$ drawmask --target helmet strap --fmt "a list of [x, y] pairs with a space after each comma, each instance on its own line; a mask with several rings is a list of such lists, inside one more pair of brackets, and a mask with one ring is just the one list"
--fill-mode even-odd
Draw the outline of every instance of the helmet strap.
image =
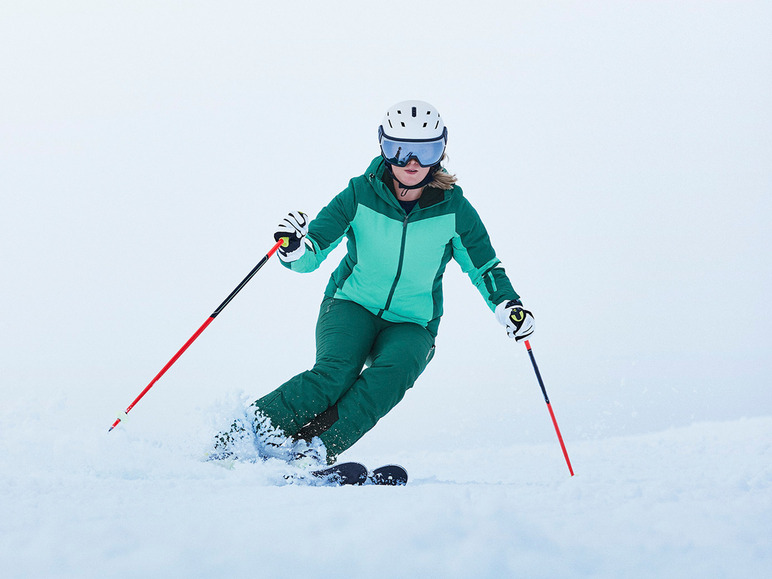
[[399, 181], [394, 174], [392, 167], [392, 164], [387, 161], [385, 163], [387, 170], [392, 178], [400, 185], [400, 189], [405, 190], [410, 190], [422, 188], [432, 182], [435, 174], [440, 169], [440, 163], [431, 166], [430, 170], [422, 181], [414, 185], [406, 185]]

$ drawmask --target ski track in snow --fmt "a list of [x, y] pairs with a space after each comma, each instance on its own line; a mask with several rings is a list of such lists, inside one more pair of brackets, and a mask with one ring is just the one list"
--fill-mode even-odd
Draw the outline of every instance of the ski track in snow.
[[[141, 577], [167, 575], [200, 577], [295, 576], [335, 577], [345, 568], [353, 576], [391, 572], [396, 576], [493, 577], [710, 577], [757, 576], [770, 565], [772, 417], [705, 423], [643, 435], [566, 443], [577, 475], [571, 479], [557, 443], [490, 445], [472, 449], [403, 450], [390, 456], [408, 468], [412, 479], [407, 487], [307, 487], [284, 484], [279, 463], [237, 463], [231, 471], [202, 461], [200, 439], [190, 443], [183, 429], [161, 441], [150, 432], [136, 434], [129, 425], [110, 434], [66, 423], [66, 413], [53, 415], [43, 410], [4, 416], [0, 444], [0, 529], [3, 539], [0, 553], [5, 577]], [[385, 447], [372, 456], [350, 455], [374, 466], [390, 453]]]

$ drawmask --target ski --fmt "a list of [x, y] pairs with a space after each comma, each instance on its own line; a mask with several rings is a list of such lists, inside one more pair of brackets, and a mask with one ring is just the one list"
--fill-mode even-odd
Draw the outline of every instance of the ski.
[[[304, 484], [314, 486], [339, 486], [356, 485], [405, 486], [408, 481], [408, 473], [402, 466], [391, 464], [385, 465], [370, 471], [363, 464], [355, 462], [344, 462], [321, 469], [310, 471], [296, 468], [282, 476], [287, 484]], [[232, 458], [223, 459], [208, 457], [204, 460], [213, 463], [225, 469], [232, 470], [238, 461]]]
[[350, 462], [345, 462], [320, 470], [310, 473], [315, 477], [322, 480], [326, 483], [334, 486], [353, 485], [364, 485], [405, 486], [408, 481], [408, 473], [404, 468], [398, 465], [385, 465], [375, 469], [371, 473], [362, 463]]
[[395, 486], [402, 486], [407, 484], [408, 480], [408, 473], [404, 468], [398, 465], [386, 465], [375, 469], [372, 473], [369, 473], [368, 480], [369, 484]]
[[313, 476], [332, 486], [355, 485], [362, 485], [368, 479], [368, 470], [364, 465], [354, 462], [346, 462], [323, 469], [311, 472]]

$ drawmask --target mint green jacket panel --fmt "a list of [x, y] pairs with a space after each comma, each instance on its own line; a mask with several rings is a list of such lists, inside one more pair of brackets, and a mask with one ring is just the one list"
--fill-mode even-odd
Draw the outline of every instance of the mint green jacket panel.
[[389, 188], [383, 161], [376, 157], [365, 174], [350, 181], [348, 187], [333, 199], [309, 225], [308, 239], [313, 247], [298, 260], [284, 265], [295, 271], [304, 272], [314, 271], [343, 238], [347, 238], [347, 253], [333, 274], [325, 292], [327, 296], [354, 301], [388, 321], [418, 323], [435, 333], [442, 313], [442, 277], [449, 259], [455, 259], [492, 309], [501, 301], [518, 298], [497, 258], [481, 220], [458, 186], [449, 191], [427, 189], [411, 212], [406, 214]]

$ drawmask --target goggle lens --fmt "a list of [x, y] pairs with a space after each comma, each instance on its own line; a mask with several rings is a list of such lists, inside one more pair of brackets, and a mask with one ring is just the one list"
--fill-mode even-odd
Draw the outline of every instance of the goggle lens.
[[435, 165], [440, 162], [445, 149], [446, 138], [444, 134], [440, 139], [431, 141], [404, 141], [392, 139], [382, 134], [381, 135], [380, 142], [382, 154], [385, 160], [391, 164], [401, 167], [406, 166], [411, 159], [415, 159], [422, 167], [429, 167]]

